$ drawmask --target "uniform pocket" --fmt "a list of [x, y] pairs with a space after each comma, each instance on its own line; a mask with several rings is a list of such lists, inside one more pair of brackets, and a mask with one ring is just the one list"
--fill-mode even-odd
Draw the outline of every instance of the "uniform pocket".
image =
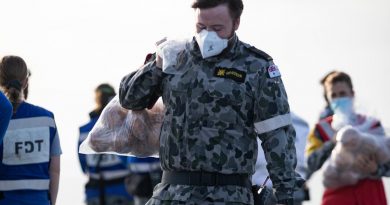
[[229, 123], [237, 123], [237, 122], [243, 101], [243, 96], [242, 98], [243, 93], [238, 91], [234, 92], [230, 87], [225, 90], [219, 90], [212, 88], [207, 90], [207, 94], [210, 99], [210, 102], [208, 106], [205, 106], [208, 111], [210, 115], [209, 119], [213, 121], [212, 124], [220, 122], [222, 123], [221, 125], [226, 128], [230, 126]]

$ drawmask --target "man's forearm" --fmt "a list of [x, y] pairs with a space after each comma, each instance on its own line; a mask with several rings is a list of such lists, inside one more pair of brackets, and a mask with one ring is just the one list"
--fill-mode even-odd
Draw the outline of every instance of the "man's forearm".
[[136, 110], [140, 110], [152, 106], [156, 101], [158, 97], [159, 93], [159, 88], [161, 84], [162, 77], [162, 73], [161, 69], [157, 68], [154, 60], [141, 68], [137, 71], [124, 77], [121, 82], [119, 92], [119, 99], [122, 106], [127, 109]]
[[296, 164], [297, 160], [296, 161], [295, 138], [295, 133], [294, 128], [290, 125], [280, 128], [270, 132], [262, 134], [258, 137], [263, 141], [262, 145], [265, 152], [265, 156], [267, 163], [267, 168], [271, 179], [273, 183], [273, 187], [277, 190], [275, 194], [278, 200], [278, 201], [282, 201], [292, 199], [294, 190], [297, 183], [296, 179], [300, 177], [295, 171]]

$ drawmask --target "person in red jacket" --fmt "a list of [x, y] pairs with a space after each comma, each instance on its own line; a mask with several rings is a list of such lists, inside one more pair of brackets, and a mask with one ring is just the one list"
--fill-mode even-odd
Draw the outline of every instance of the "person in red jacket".
[[[334, 71], [325, 78], [323, 83], [326, 101], [327, 101], [334, 114], [319, 121], [309, 134], [306, 150], [307, 161], [309, 176], [316, 171], [321, 168], [324, 163], [330, 156], [337, 142], [335, 135], [339, 129], [346, 125], [358, 126], [364, 123], [372, 123], [366, 132], [378, 136], [384, 136], [384, 130], [379, 121], [360, 114], [356, 113], [353, 106], [355, 94], [350, 76], [344, 72]], [[334, 189], [326, 189], [322, 199], [322, 205], [336, 205], [340, 204], [347, 205], [386, 205], [387, 203], [383, 183], [380, 177], [389, 175], [389, 171], [390, 163], [384, 164], [377, 164], [373, 156], [364, 156], [356, 159], [357, 166], [366, 173], [370, 177], [360, 180], [357, 184]], [[340, 116], [344, 116], [344, 120], [340, 120]]]

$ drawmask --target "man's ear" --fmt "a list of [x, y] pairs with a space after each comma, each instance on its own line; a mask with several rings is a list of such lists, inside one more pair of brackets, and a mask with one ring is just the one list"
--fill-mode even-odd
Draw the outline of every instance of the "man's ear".
[[240, 17], [236, 19], [235, 19], [233, 23], [233, 26], [235, 32], [239, 27], [240, 23]]

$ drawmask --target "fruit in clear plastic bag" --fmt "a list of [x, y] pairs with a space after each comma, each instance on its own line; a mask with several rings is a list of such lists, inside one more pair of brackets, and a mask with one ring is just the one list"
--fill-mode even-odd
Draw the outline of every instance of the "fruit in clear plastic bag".
[[145, 109], [138, 111], [132, 111], [122, 108], [119, 102], [118, 98], [114, 98], [106, 107], [103, 111], [97, 123], [89, 134], [89, 147], [97, 153], [107, 152], [144, 157], [148, 156], [157, 155], [159, 150], [159, 138], [164, 112], [163, 114], [164, 109], [163, 105], [160, 101], [150, 110]]

